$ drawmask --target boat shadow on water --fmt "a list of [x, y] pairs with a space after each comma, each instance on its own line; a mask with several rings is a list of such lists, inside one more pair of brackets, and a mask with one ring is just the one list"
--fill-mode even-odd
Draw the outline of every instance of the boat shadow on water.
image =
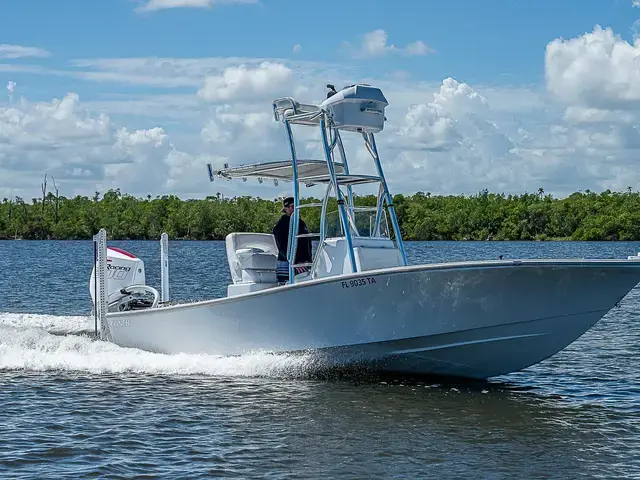
[[[316, 381], [357, 386], [380, 385], [389, 385], [412, 386], [449, 389], [456, 388], [471, 392], [486, 393], [490, 391], [507, 391], [518, 392], [535, 391], [537, 387], [530, 385], [524, 385], [503, 380], [494, 379], [477, 379], [429, 374], [409, 374], [401, 372], [390, 372], [378, 370], [367, 365], [351, 365], [342, 367], [331, 367], [319, 366], [309, 367], [284, 376], [285, 379]], [[284, 377], [277, 375], [280, 379]]]

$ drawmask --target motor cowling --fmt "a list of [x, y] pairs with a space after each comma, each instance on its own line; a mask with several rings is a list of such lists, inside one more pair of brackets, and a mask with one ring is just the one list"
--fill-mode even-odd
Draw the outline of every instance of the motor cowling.
[[[153, 297], [158, 295], [154, 289], [146, 286], [144, 263], [141, 259], [126, 251], [115, 247], [107, 247], [107, 257], [106, 288], [108, 311], [112, 312], [143, 308], [148, 308], [158, 302]], [[89, 286], [92, 301], [95, 305], [95, 279], [96, 265], [93, 266]]]

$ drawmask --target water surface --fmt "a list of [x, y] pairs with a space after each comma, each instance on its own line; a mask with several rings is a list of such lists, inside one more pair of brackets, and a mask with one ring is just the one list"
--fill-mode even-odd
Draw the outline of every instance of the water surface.
[[[594, 328], [561, 353], [525, 371], [478, 383], [444, 384], [433, 381], [395, 378], [347, 378], [319, 380], [309, 376], [311, 366], [302, 358], [284, 358], [257, 354], [234, 359], [201, 355], [160, 355], [93, 340], [82, 332], [93, 329], [85, 316], [91, 307], [88, 287], [93, 251], [91, 242], [0, 241], [0, 478], [422, 478], [640, 478], [640, 290], [634, 290]], [[529, 257], [617, 258], [640, 252], [640, 243], [427, 242], [407, 244], [410, 262]], [[230, 278], [222, 242], [170, 242], [171, 297], [183, 301], [224, 295]], [[145, 262], [148, 284], [159, 286], [159, 242], [111, 242], [140, 256]]]

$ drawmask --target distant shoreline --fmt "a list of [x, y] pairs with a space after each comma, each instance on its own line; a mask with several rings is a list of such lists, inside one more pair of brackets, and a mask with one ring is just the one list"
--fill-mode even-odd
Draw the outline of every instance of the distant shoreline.
[[[559, 200], [539, 189], [537, 193], [510, 195], [490, 193], [486, 190], [471, 196], [437, 196], [422, 192], [408, 196], [397, 194], [392, 199], [404, 240], [413, 241], [640, 241], [640, 194], [629, 189], [624, 192], [577, 192]], [[171, 240], [200, 241], [221, 241], [231, 232], [269, 232], [281, 214], [281, 200], [246, 197], [227, 198], [220, 194], [202, 199], [181, 199], [175, 196], [137, 198], [116, 190], [110, 190], [102, 195], [98, 192], [92, 197], [80, 196], [69, 198], [49, 192], [39, 199], [35, 198], [29, 203], [18, 197], [3, 200], [0, 204], [0, 240], [89, 240], [101, 228], [105, 228], [110, 240], [159, 240], [161, 233], [166, 232]], [[320, 208], [305, 208], [301, 213], [311, 232], [319, 232]], [[355, 216], [359, 230], [367, 232], [370, 226], [369, 212], [359, 212], [363, 217]], [[355, 205], [374, 207], [378, 198], [373, 195], [355, 197]], [[333, 216], [326, 224], [335, 230], [337, 219], [335, 198], [328, 202], [328, 212]], [[304, 198], [300, 203], [320, 203], [320, 199]]]

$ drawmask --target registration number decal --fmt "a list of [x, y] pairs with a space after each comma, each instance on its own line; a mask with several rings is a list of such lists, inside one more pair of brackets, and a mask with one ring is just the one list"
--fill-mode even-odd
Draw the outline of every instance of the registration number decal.
[[125, 328], [130, 326], [130, 320], [126, 318], [124, 319], [113, 319], [111, 322], [111, 327], [114, 328]]
[[340, 282], [342, 283], [342, 288], [360, 287], [369, 285], [377, 283], [374, 277], [362, 277], [358, 278]]

